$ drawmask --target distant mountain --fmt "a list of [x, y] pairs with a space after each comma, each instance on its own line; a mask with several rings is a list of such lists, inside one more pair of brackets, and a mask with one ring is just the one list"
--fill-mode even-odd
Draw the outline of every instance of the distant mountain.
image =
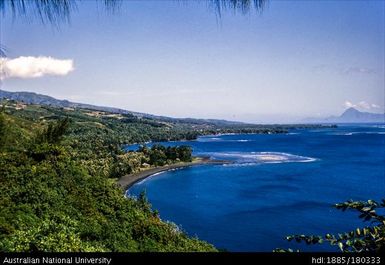
[[365, 112], [358, 111], [357, 109], [353, 108], [349, 108], [337, 119], [346, 122], [385, 122], [384, 118], [385, 118], [384, 114], [380, 114]]
[[53, 97], [32, 92], [12, 92], [0, 90], [0, 99], [6, 99], [13, 100], [19, 102], [23, 102], [27, 104], [33, 104], [44, 105], [62, 108], [73, 108], [88, 109], [92, 110], [123, 114], [131, 114], [135, 116], [140, 117], [156, 119], [161, 121], [170, 122], [180, 122], [185, 123], [202, 125], [203, 124], [209, 124], [221, 126], [225, 126], [245, 124], [241, 122], [216, 119], [206, 119], [184, 118], [174, 118], [143, 113], [130, 111], [118, 108], [111, 107], [99, 106], [88, 104], [72, 102], [67, 100], [60, 100]]
[[305, 122], [314, 123], [385, 123], [385, 112], [384, 114], [380, 114], [367, 112], [362, 112], [352, 107], [347, 109], [339, 116], [331, 116], [327, 118], [322, 119], [318, 118], [308, 118], [304, 120]]

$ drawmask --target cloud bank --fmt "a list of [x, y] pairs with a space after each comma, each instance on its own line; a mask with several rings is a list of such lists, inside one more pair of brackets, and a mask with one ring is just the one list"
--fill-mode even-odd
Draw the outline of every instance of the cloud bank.
[[343, 70], [344, 75], [345, 74], [376, 74], [376, 70], [372, 69], [373, 68], [359, 67], [349, 67]]
[[344, 107], [347, 108], [352, 108], [350, 107], [356, 108], [360, 108], [368, 110], [373, 109], [377, 109], [381, 107], [373, 103], [369, 103], [365, 101], [361, 101], [356, 104], [353, 103], [349, 101], [345, 101], [344, 103]]
[[322, 72], [330, 73], [348, 75], [357, 75], [355, 74], [368, 75], [376, 74], [378, 73], [376, 69], [367, 67], [351, 66], [344, 67], [340, 66], [331, 65], [325, 64], [321, 64], [313, 66], [312, 71], [316, 73], [324, 73]]
[[38, 56], [40, 57], [24, 56], [12, 59], [10, 58], [0, 58], [0, 79], [2, 80], [8, 78], [36, 78], [41, 77], [47, 75], [52, 75], [63, 76], [74, 70], [73, 61], [72, 59], [67, 59], [63, 60], [50, 57]]

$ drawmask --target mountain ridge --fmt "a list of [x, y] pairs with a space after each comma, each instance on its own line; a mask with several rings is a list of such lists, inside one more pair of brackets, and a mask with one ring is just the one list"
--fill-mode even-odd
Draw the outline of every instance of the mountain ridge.
[[65, 99], [57, 99], [51, 96], [46, 95], [33, 92], [23, 91], [11, 92], [0, 89], [0, 99], [6, 99], [13, 100], [26, 103], [27, 104], [36, 104], [45, 105], [64, 108], [73, 108], [88, 109], [98, 111], [103, 111], [120, 114], [130, 114], [139, 117], [158, 119], [158, 120], [165, 121], [182, 122], [196, 124], [208, 123], [216, 125], [233, 125], [248, 124], [243, 122], [235, 121], [230, 121], [222, 119], [211, 119], [189, 118], [175, 118], [166, 116], [156, 115], [132, 111], [127, 110], [119, 108], [95, 105], [84, 103], [73, 102]]

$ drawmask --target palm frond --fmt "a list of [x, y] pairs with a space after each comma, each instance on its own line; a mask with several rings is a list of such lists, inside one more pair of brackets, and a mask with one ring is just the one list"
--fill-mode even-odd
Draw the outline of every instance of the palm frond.
[[236, 12], [239, 11], [243, 14], [246, 14], [253, 10], [259, 11], [263, 11], [266, 5], [267, 0], [209, 0], [210, 4], [215, 7], [214, 9], [219, 17], [221, 17], [223, 11], [230, 10], [232, 10]]

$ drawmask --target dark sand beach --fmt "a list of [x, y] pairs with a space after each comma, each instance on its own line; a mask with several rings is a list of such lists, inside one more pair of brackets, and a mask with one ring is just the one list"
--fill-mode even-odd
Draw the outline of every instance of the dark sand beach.
[[207, 157], [202, 157], [204, 158], [198, 158], [195, 160], [191, 162], [183, 162], [152, 168], [147, 169], [139, 172], [123, 176], [117, 182], [118, 184], [126, 190], [127, 189], [131, 186], [137, 182], [157, 173], [174, 169], [182, 168], [186, 167], [202, 165], [209, 164], [227, 164], [232, 162], [225, 160], [213, 160]]

